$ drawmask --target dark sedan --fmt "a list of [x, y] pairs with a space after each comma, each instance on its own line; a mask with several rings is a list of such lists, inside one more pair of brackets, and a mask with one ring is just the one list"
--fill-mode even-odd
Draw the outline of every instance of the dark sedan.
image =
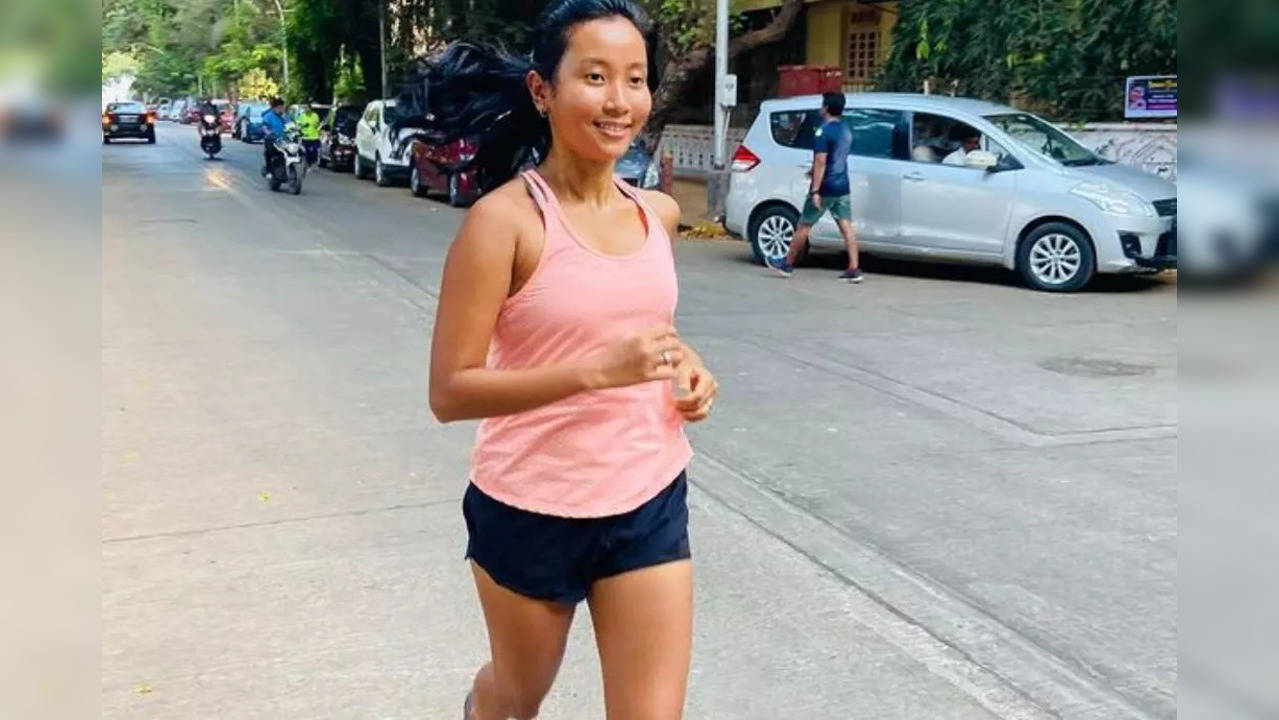
[[323, 167], [328, 167], [334, 170], [353, 170], [355, 157], [355, 140], [356, 126], [363, 112], [364, 107], [357, 105], [338, 105], [329, 109], [322, 122], [318, 162]]
[[155, 143], [155, 117], [141, 102], [119, 102], [108, 104], [103, 112], [102, 119], [103, 143], [108, 145], [113, 139], [128, 138], [144, 139], [149, 143]]

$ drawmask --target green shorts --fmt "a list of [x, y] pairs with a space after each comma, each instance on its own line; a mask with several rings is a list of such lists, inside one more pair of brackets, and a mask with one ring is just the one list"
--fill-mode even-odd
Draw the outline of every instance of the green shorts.
[[806, 199], [800, 218], [800, 225], [812, 226], [821, 218], [824, 213], [829, 211], [836, 221], [847, 220], [852, 222], [851, 201], [848, 195], [821, 196], [822, 206], [819, 210], [813, 203], [813, 199], [811, 195]]

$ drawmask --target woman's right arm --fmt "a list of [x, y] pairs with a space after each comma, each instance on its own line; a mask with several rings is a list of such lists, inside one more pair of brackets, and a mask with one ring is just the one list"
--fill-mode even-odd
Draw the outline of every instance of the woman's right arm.
[[[495, 192], [474, 205], [450, 248], [444, 268], [431, 349], [429, 401], [433, 414], [442, 422], [493, 417], [532, 410], [586, 390], [620, 386], [673, 377], [682, 357], [679, 340], [672, 328], [654, 328], [618, 340], [603, 351], [581, 361], [519, 370], [503, 370], [486, 368], [489, 347], [499, 311], [510, 290], [518, 237], [515, 219], [522, 216], [507, 197]], [[663, 364], [659, 359], [665, 351], [671, 363]]]

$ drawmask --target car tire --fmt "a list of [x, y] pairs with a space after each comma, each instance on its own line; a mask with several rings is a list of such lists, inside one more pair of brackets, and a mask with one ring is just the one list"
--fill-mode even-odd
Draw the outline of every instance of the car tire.
[[241, 135], [240, 134], [240, 126], [238, 122], [232, 127], [231, 135], [233, 139], [240, 139]]
[[379, 155], [375, 155], [374, 166], [374, 176], [375, 184], [379, 187], [387, 187], [392, 184], [392, 180], [387, 172], [384, 164]]
[[156, 144], [156, 137], [154, 133], [150, 133], [146, 139], [148, 144]]
[[103, 145], [110, 144], [111, 140], [109, 136], [104, 135], [103, 138]]
[[354, 158], [352, 171], [356, 179], [364, 179], [367, 178], [362, 157], [357, 151]]
[[410, 169], [409, 188], [412, 195], [416, 197], [425, 197], [427, 193], [426, 188], [421, 182], [420, 174], [415, 162]]
[[[747, 234], [750, 246], [757, 262], [766, 265], [768, 259], [779, 259], [786, 256], [795, 231], [798, 227], [799, 213], [788, 205], [774, 204], [757, 213], [750, 222]], [[801, 263], [807, 256], [809, 247], [806, 246], [798, 259]]]
[[1027, 235], [1019, 245], [1016, 261], [1017, 269], [1028, 286], [1037, 290], [1051, 292], [1071, 292], [1079, 290], [1089, 283], [1095, 274], [1095, 253], [1091, 242], [1086, 233], [1074, 225], [1062, 222], [1049, 222], [1037, 227]]

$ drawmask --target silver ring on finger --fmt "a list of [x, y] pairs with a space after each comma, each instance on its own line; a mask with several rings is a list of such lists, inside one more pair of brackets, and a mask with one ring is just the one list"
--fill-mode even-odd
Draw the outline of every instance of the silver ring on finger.
[[660, 364], [668, 366], [672, 364], [669, 351], [663, 351], [660, 353], [659, 358]]

